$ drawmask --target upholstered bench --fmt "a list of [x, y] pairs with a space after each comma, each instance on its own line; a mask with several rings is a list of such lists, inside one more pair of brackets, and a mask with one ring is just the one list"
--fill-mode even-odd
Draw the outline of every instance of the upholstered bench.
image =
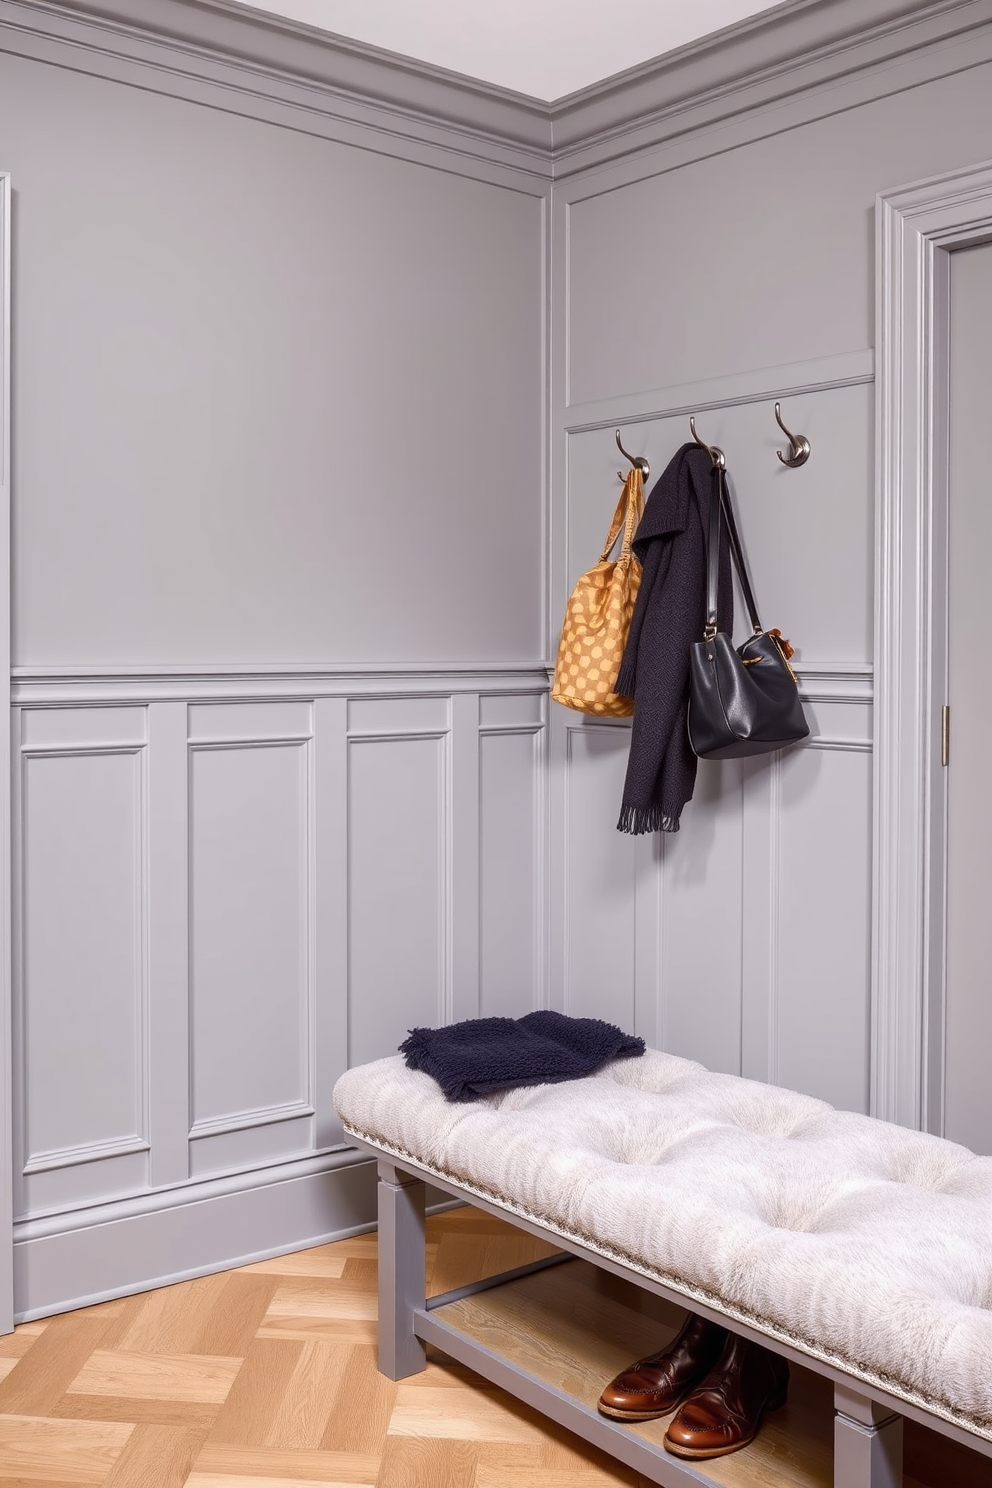
[[[752, 1337], [818, 1377], [831, 1408], [835, 1488], [892, 1488], [901, 1483], [901, 1418], [913, 1418], [992, 1457], [992, 1162], [945, 1140], [851, 1113], [789, 1091], [708, 1071], [676, 1056], [649, 1050], [643, 1057], [616, 1061], [588, 1079], [507, 1091], [470, 1104], [450, 1104], [430, 1077], [407, 1069], [398, 1055], [350, 1070], [335, 1086], [335, 1103], [350, 1139], [380, 1159], [380, 1370], [397, 1380], [424, 1368], [424, 1342], [434, 1344], [660, 1484], [773, 1481], [733, 1475], [762, 1440], [718, 1462], [685, 1463], [663, 1453], [664, 1421], [633, 1428], [598, 1415], [595, 1393], [627, 1359], [617, 1338], [592, 1373], [576, 1321], [612, 1273], [652, 1294]], [[429, 1301], [424, 1297], [424, 1181], [555, 1243], [571, 1277], [568, 1287], [540, 1264]], [[830, 1483], [829, 1445], [800, 1473], [780, 1482]], [[563, 1304], [560, 1352], [548, 1330], [545, 1302], [556, 1290]], [[521, 1330], [542, 1314], [543, 1348], [529, 1358]], [[649, 1352], [667, 1341], [659, 1312], [652, 1323]], [[506, 1288], [503, 1303], [486, 1288]]]

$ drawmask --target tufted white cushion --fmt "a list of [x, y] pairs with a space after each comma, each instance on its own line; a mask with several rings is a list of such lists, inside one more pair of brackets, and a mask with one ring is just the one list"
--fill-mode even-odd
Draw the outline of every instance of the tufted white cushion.
[[992, 1163], [951, 1142], [834, 1108], [811, 1097], [726, 1075], [659, 1051], [617, 1062], [585, 1080], [508, 1091], [472, 1104], [449, 1104], [431, 1077], [408, 1069], [399, 1055], [352, 1069], [335, 1086], [334, 1103], [349, 1132], [532, 1220], [767, 1332], [992, 1439]]

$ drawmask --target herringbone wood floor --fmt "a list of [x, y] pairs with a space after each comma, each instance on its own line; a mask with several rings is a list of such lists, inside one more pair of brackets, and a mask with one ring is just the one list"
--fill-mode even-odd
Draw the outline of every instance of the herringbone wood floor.
[[[395, 1385], [375, 1370], [375, 1238], [371, 1234], [22, 1326], [0, 1341], [0, 1488], [322, 1488], [605, 1488], [646, 1482], [437, 1353], [424, 1373]], [[435, 1293], [535, 1259], [550, 1248], [479, 1212], [465, 1207], [429, 1220], [430, 1290]], [[992, 1482], [991, 1464], [916, 1429], [907, 1442], [907, 1469], [929, 1488], [979, 1488]]]

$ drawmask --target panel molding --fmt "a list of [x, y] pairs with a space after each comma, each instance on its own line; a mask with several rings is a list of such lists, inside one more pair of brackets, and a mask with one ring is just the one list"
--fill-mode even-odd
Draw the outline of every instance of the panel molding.
[[783, 811], [782, 792], [783, 751], [776, 751], [767, 763], [768, 811], [768, 895], [767, 906], [768, 964], [767, 1014], [768, 1062], [768, 1079], [771, 1084], [780, 1084], [781, 926], [781, 845]]
[[817, 749], [838, 752], [873, 753], [873, 744], [870, 738], [845, 737], [825, 735], [819, 735], [806, 741], [801, 747], [808, 749]]
[[[547, 806], [548, 734], [543, 699], [539, 701], [541, 718], [533, 721], [480, 723], [477, 728], [474, 749], [478, 807], [473, 824], [475, 831], [475, 858], [479, 868], [473, 884], [475, 922], [478, 928], [477, 952], [479, 1002], [473, 1016], [486, 1015], [492, 1008], [482, 997], [486, 989], [487, 953], [492, 942], [487, 936], [487, 909], [483, 892], [487, 874], [500, 872], [498, 860], [490, 860], [492, 833], [487, 834], [489, 771], [498, 771], [499, 748], [496, 740], [529, 739], [530, 770], [526, 785], [530, 798], [530, 840], [526, 847], [532, 892], [525, 907], [517, 906], [532, 948], [527, 978], [533, 993], [525, 1011], [548, 1007], [548, 943]], [[519, 1015], [524, 1001], [517, 995], [513, 1007], [506, 1006], [507, 1015]], [[497, 893], [497, 902], [503, 907], [506, 895]]]
[[939, 1130], [943, 1048], [943, 906], [946, 796], [935, 711], [946, 698], [946, 564], [949, 252], [987, 239], [992, 228], [992, 165], [991, 161], [879, 195], [876, 201], [877, 432], [876, 585], [877, 684], [873, 838], [872, 1113], [912, 1127]]
[[871, 704], [874, 696], [874, 668], [870, 665], [816, 665], [808, 666], [800, 662], [795, 668], [800, 680], [800, 690], [804, 701], [858, 705]]
[[117, 1140], [87, 1143], [36, 1153], [29, 1158], [21, 1170], [25, 1176], [59, 1169], [150, 1150], [150, 1141], [136, 1133], [133, 1137]]
[[548, 674], [546, 661], [534, 660], [474, 665], [432, 663], [400, 665], [264, 666], [129, 668], [52, 667], [48, 668], [15, 667], [12, 671], [12, 701], [25, 707], [66, 706], [163, 701], [215, 702], [234, 701], [266, 702], [287, 699], [433, 696], [446, 696], [467, 692], [492, 693], [547, 692]]
[[[189, 740], [187, 746], [189, 772], [188, 799], [188, 878], [189, 890], [188, 923], [193, 926], [196, 872], [193, 844], [195, 801], [193, 785], [194, 760], [197, 754], [234, 753], [275, 749], [297, 751], [300, 795], [297, 805], [301, 839], [299, 843], [303, 919], [298, 928], [300, 936], [300, 966], [304, 982], [300, 1007], [300, 1040], [296, 1051], [299, 1079], [303, 1089], [297, 1100], [252, 1107], [191, 1121], [189, 1128], [190, 1142], [314, 1115], [314, 1041], [316, 1014], [314, 987], [314, 950], [315, 928], [313, 911], [314, 835], [313, 796], [314, 782], [312, 719], [310, 732], [260, 737], [231, 737], [220, 740]], [[189, 1087], [190, 1108], [195, 1099], [195, 980], [192, 934], [188, 967]]]
[[[26, 1203], [22, 1181], [36, 1175], [149, 1150], [150, 1040], [150, 989], [149, 938], [150, 912], [148, 854], [148, 795], [147, 742], [125, 743], [110, 741], [71, 745], [21, 745], [18, 754], [18, 786], [15, 823], [17, 858], [12, 877], [11, 910], [16, 933], [13, 939], [13, 981], [20, 995], [12, 1000], [11, 1038], [18, 1054], [17, 1079], [11, 1081], [19, 1138], [24, 1147], [15, 1208]], [[133, 833], [132, 843], [135, 1018], [133, 1060], [135, 1130], [93, 1142], [28, 1152], [26, 1145], [29, 1130], [25, 1017], [28, 992], [25, 977], [28, 901], [24, 871], [27, 824], [24, 811], [28, 767], [32, 761], [132, 757]], [[11, 712], [12, 733], [22, 721], [16, 712]]]
[[773, 755], [771, 764], [759, 758], [742, 761], [740, 810], [742, 845], [741, 880], [741, 1076], [771, 1083], [778, 1058], [775, 1018], [779, 1002], [778, 968], [779, 921], [777, 901], [779, 892], [781, 785], [780, 769], [776, 769]]
[[751, 369], [694, 382], [681, 383], [582, 403], [566, 402], [567, 414], [562, 427], [567, 435], [591, 432], [620, 423], [631, 424], [737, 406], [871, 383], [874, 379], [874, 351], [869, 348], [772, 367]]
[[315, 1116], [315, 1108], [308, 1099], [243, 1110], [223, 1116], [199, 1120], [192, 1123], [189, 1130], [189, 1141], [253, 1129], [260, 1126], [277, 1124], [301, 1118], [309, 1118]]

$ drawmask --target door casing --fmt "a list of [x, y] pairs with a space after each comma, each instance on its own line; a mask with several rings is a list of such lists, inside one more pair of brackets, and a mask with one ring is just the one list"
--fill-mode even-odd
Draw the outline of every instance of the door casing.
[[872, 998], [871, 1112], [881, 1118], [940, 1133], [942, 1127], [946, 860], [946, 776], [941, 762], [940, 710], [947, 697], [947, 559], [950, 253], [992, 239], [992, 166], [989, 162], [879, 194], [876, 200], [876, 508]]
[[12, 1119], [11, 903], [10, 783], [11, 779], [10, 680], [10, 506], [11, 254], [11, 179], [9, 173], [0, 172], [0, 685], [7, 724], [0, 732], [0, 1335], [13, 1329]]

